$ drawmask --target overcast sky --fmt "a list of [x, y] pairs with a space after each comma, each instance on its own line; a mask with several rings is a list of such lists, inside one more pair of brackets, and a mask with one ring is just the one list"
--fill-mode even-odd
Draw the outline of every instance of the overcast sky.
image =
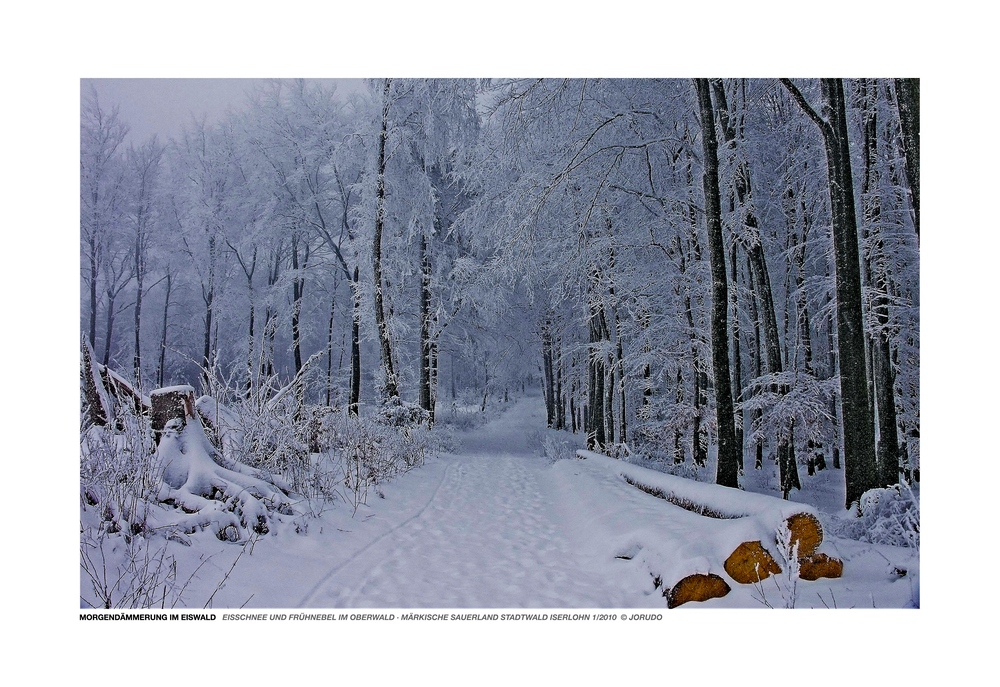
[[[209, 78], [193, 79], [158, 78], [154, 79], [81, 79], [81, 97], [92, 87], [96, 89], [102, 106], [108, 108], [118, 104], [121, 118], [130, 126], [130, 142], [136, 146], [156, 133], [162, 141], [177, 136], [184, 124], [194, 117], [206, 116], [209, 122], [217, 120], [223, 116], [228, 108], [238, 110], [243, 108], [246, 93], [259, 79], [219, 79]], [[325, 82], [337, 82], [338, 93], [345, 93], [364, 87], [360, 79], [321, 79]]]

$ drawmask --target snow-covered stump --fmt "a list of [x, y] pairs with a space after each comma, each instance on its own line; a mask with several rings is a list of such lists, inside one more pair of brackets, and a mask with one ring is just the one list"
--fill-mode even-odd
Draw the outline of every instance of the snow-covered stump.
[[175, 506], [187, 514], [178, 525], [187, 533], [209, 528], [222, 540], [238, 541], [251, 532], [263, 535], [269, 531], [269, 523], [274, 513], [292, 514], [290, 503], [285, 492], [262, 472], [242, 463], [224, 458], [214, 448], [206, 435], [196, 408], [193, 388], [185, 385], [156, 390], [150, 393], [152, 426], [158, 442], [157, 453], [163, 473], [159, 501]]
[[155, 438], [159, 441], [163, 431], [171, 421], [176, 421], [173, 427], [176, 431], [182, 430], [188, 423], [189, 419], [195, 417], [194, 394], [193, 386], [182, 385], [155, 390], [150, 394], [151, 412], [151, 424]]

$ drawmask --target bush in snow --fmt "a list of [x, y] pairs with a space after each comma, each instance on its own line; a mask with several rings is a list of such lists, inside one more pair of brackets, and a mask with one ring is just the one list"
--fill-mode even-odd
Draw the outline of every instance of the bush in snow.
[[[554, 463], [560, 460], [571, 459], [575, 457], [576, 448], [582, 448], [582, 445], [576, 446], [567, 439], [567, 432], [547, 429], [542, 431], [534, 431], [529, 436], [530, 444], [536, 446], [536, 450], [550, 462]], [[581, 444], [578, 440], [575, 444]]]
[[902, 483], [887, 488], [869, 490], [861, 496], [859, 517], [838, 525], [839, 534], [862, 541], [878, 544], [915, 548], [919, 548], [920, 532], [919, 493], [908, 484]]
[[414, 427], [420, 425], [427, 425], [430, 420], [430, 414], [418, 405], [403, 401], [398, 397], [392, 397], [377, 411], [375, 418], [378, 423], [390, 427]]
[[120, 409], [117, 426], [86, 426], [81, 433], [81, 452], [80, 475], [81, 505], [84, 511], [93, 510], [99, 515], [97, 527], [100, 531], [112, 533], [123, 531], [129, 536], [145, 532], [150, 526], [150, 504], [154, 502], [161, 483], [162, 472], [155, 456], [155, 444], [147, 417], [137, 414], [126, 406]]
[[346, 499], [356, 509], [359, 505], [367, 502], [369, 492], [393, 477], [423, 464], [426, 458], [440, 450], [429, 430], [421, 424], [394, 424], [399, 421], [420, 416], [411, 413], [390, 411], [387, 415], [380, 412], [368, 417], [361, 417], [339, 413], [328, 417], [326, 435], [330, 443], [330, 459], [340, 466], [341, 481]]

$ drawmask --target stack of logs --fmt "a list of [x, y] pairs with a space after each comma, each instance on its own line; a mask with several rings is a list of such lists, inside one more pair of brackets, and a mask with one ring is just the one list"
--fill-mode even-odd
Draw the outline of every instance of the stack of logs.
[[[823, 539], [822, 527], [816, 517], [808, 513], [797, 513], [785, 519], [785, 525], [791, 534], [791, 545], [796, 547], [800, 578], [812, 581], [822, 578], [839, 578], [843, 571], [843, 562], [817, 550]], [[722, 564], [726, 572], [735, 582], [742, 584], [754, 584], [771, 576], [782, 572], [781, 568], [761, 541], [742, 542]], [[725, 596], [731, 589], [723, 578], [715, 574], [695, 573], [683, 578], [665, 592], [668, 608], [673, 608], [690, 601], [705, 601], [709, 599]]]
[[[721, 566], [731, 581], [741, 584], [755, 584], [783, 571], [771, 552], [786, 550], [795, 556], [792, 568], [797, 564], [799, 578], [812, 581], [822, 578], [839, 578], [843, 571], [843, 562], [818, 550], [823, 540], [822, 526], [811, 508], [767, 495], [745, 492], [722, 486], [693, 481], [647, 469], [586, 450], [578, 450], [576, 454], [599, 470], [623, 479], [629, 485], [681, 508], [706, 520], [704, 528], [693, 525], [694, 529], [701, 531], [709, 545], [679, 556], [691, 556], [688, 560], [674, 560], [673, 579], [656, 578], [662, 584], [669, 609], [691, 601], [704, 601], [726, 595], [732, 590], [724, 576], [710, 571]], [[747, 537], [761, 536], [765, 532], [774, 532], [774, 539], [768, 547], [760, 540], [743, 541], [730, 552], [731, 542]], [[788, 532], [787, 544], [781, 541], [785, 528]]]

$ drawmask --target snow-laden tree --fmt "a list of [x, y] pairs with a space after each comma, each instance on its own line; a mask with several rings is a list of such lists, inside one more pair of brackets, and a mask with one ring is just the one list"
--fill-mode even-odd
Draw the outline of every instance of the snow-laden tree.
[[[117, 106], [109, 108], [100, 103], [96, 90], [83, 95], [81, 106], [81, 149], [80, 153], [81, 197], [81, 275], [84, 286], [82, 290], [87, 302], [87, 338], [93, 348], [97, 345], [98, 314], [101, 307], [102, 290], [117, 295], [124, 286], [128, 262], [124, 240], [124, 230], [126, 207], [126, 178], [123, 143], [128, 133], [128, 125], [120, 118]], [[113, 330], [114, 303], [105, 306], [108, 336]], [[106, 362], [111, 355], [106, 345], [103, 356]]]

